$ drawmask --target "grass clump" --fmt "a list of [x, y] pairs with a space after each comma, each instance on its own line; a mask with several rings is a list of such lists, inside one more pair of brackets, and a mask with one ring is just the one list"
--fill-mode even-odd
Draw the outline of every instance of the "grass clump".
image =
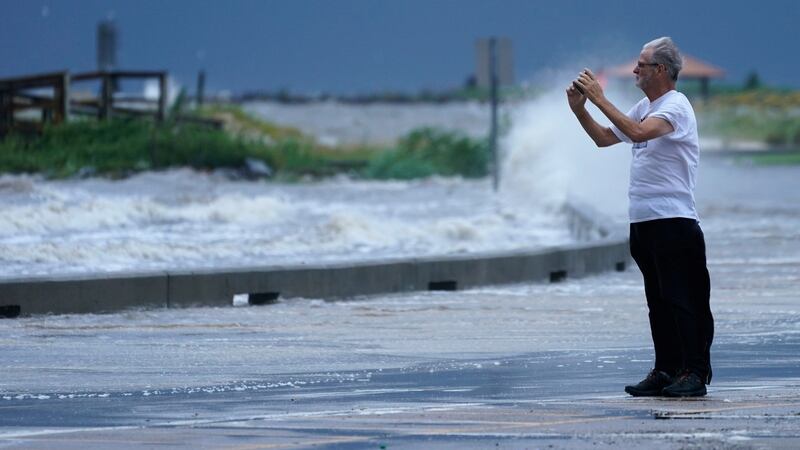
[[17, 173], [24, 172], [40, 172], [56, 178], [72, 176], [82, 169], [90, 169], [94, 172], [114, 176], [121, 176], [131, 172], [175, 166], [188, 166], [200, 169], [240, 166], [248, 155], [257, 155], [268, 161], [269, 153], [221, 131], [195, 125], [181, 125], [159, 126], [140, 119], [103, 121], [79, 121], [45, 128], [41, 136], [31, 138], [13, 134], [0, 142], [0, 171]]
[[487, 175], [490, 157], [488, 147], [484, 141], [470, 138], [458, 133], [439, 130], [432, 128], [420, 128], [411, 132], [399, 140], [397, 147], [380, 153], [371, 159], [364, 173], [365, 177], [380, 179], [408, 179], [425, 177], [433, 175], [452, 176], [461, 176], [473, 178]]

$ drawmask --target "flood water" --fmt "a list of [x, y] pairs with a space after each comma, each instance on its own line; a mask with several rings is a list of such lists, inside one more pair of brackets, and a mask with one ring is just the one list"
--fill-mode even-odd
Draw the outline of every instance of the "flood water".
[[407, 182], [364, 182], [342, 178], [306, 184], [230, 181], [221, 176], [182, 169], [156, 173], [144, 173], [119, 182], [104, 179], [49, 181], [34, 177], [0, 176], [0, 203], [4, 205], [0, 221], [0, 276], [196, 268], [311, 263], [425, 255], [454, 255], [472, 252], [536, 248], [572, 242], [561, 213], [527, 207], [493, 194], [489, 180], [435, 179]]

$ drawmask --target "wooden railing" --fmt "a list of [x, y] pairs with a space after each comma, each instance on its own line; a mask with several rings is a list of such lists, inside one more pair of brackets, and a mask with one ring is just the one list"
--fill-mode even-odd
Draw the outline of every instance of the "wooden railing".
[[[87, 107], [94, 112], [99, 119], [108, 119], [117, 114], [140, 115], [154, 116], [157, 121], [163, 121], [166, 115], [167, 89], [167, 72], [161, 71], [98, 71], [78, 74], [72, 76], [72, 82], [78, 82], [99, 80], [101, 84], [99, 96], [95, 99], [76, 103], [76, 107]], [[142, 108], [135, 108], [115, 106], [115, 86], [118, 86], [123, 79], [158, 79], [159, 95], [157, 100], [152, 100], [142, 96], [126, 95], [124, 103], [129, 105], [134, 104], [142, 105]]]
[[[49, 122], [58, 123], [66, 121], [69, 115], [69, 103], [70, 80], [68, 72], [64, 71], [16, 78], [0, 79], [0, 136], [4, 135], [13, 129], [19, 129], [23, 131], [34, 131], [41, 128], [41, 124]], [[17, 112], [36, 110], [41, 112], [40, 120], [17, 120]], [[44, 89], [51, 89], [52, 93], [48, 95], [39, 92]]]
[[[104, 120], [120, 116], [140, 116], [151, 117], [157, 122], [162, 122], [166, 119], [167, 99], [167, 84], [168, 74], [164, 71], [100, 71], [81, 73], [71, 75], [65, 71], [52, 73], [5, 79], [0, 79], [0, 138], [12, 131], [39, 133], [45, 124], [59, 124], [67, 121], [70, 115], [82, 115]], [[146, 98], [142, 93], [133, 94], [115, 91], [121, 82], [130, 79], [157, 79], [159, 88], [157, 99]], [[71, 97], [74, 83], [100, 82], [99, 93], [95, 96], [80, 99]], [[177, 121], [190, 123], [222, 129], [223, 123], [214, 119], [186, 116], [176, 117]]]

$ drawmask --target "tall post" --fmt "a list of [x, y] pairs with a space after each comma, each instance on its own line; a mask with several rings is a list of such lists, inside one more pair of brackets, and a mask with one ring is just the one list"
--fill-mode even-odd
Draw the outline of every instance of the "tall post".
[[160, 72], [158, 77], [159, 81], [159, 92], [158, 105], [157, 122], [163, 122], [166, 117], [167, 91], [167, 76], [165, 72]]
[[106, 120], [110, 119], [112, 113], [113, 101], [113, 82], [111, 78], [111, 74], [107, 72], [102, 72], [101, 99], [101, 103], [99, 113], [101, 119]]
[[205, 76], [205, 70], [200, 70], [198, 74], [197, 84], [196, 99], [196, 103], [198, 107], [202, 106], [204, 102], [204, 98]]
[[2, 136], [6, 133], [9, 132], [12, 126], [13, 118], [13, 92], [9, 83], [8, 89], [0, 88], [0, 136]]
[[56, 106], [55, 123], [64, 123], [68, 121], [69, 117], [70, 89], [70, 77], [68, 72], [63, 72], [60, 77], [54, 93], [54, 99]]
[[491, 109], [490, 148], [492, 159], [492, 168], [493, 188], [495, 192], [499, 189], [499, 161], [497, 145], [498, 123], [497, 115], [498, 99], [498, 81], [497, 68], [496, 45], [496, 38], [492, 36], [489, 40], [490, 85]]
[[[96, 38], [97, 60], [97, 70], [101, 72], [114, 72], [117, 68], [117, 58], [118, 36], [116, 25], [112, 18], [98, 23]], [[119, 87], [117, 77], [112, 77], [110, 89], [112, 94], [119, 91]]]

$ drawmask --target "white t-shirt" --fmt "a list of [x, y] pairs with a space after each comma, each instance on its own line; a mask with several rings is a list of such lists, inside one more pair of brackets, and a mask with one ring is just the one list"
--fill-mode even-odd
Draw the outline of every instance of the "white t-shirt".
[[689, 218], [698, 219], [695, 206], [694, 191], [699, 160], [699, 146], [696, 120], [693, 109], [687, 98], [681, 93], [671, 90], [651, 103], [647, 97], [639, 101], [626, 115], [639, 123], [649, 117], [657, 117], [667, 121], [673, 126], [673, 131], [663, 136], [640, 143], [635, 143], [612, 124], [611, 129], [620, 140], [629, 143], [633, 143], [629, 191], [629, 215], [631, 223], [667, 218]]

